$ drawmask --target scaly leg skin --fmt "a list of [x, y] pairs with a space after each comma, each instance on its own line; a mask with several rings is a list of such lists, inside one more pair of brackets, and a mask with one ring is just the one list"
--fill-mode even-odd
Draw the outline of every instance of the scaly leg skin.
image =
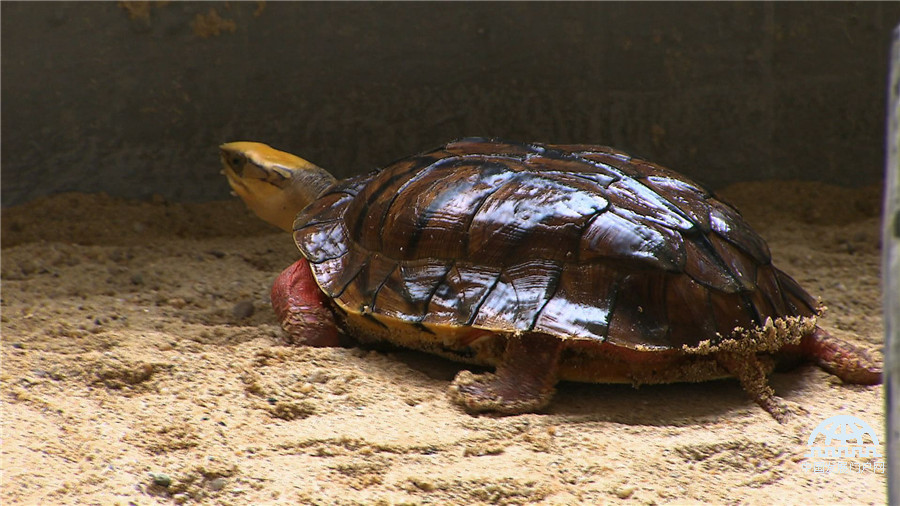
[[327, 299], [316, 283], [306, 259], [301, 259], [286, 269], [276, 278], [271, 290], [271, 301], [276, 314], [288, 336], [288, 341], [293, 344], [299, 344], [318, 347], [340, 346], [341, 342], [334, 316], [328, 305]]
[[823, 329], [816, 327], [815, 331], [802, 339], [800, 345], [802, 353], [818, 364], [821, 368], [838, 377], [846, 383], [869, 385], [879, 384], [882, 380], [882, 370], [866, 349], [860, 347], [832, 336]]
[[474, 374], [469, 371], [461, 371], [450, 385], [449, 393], [452, 400], [470, 412], [482, 412], [489, 411], [507, 415], [534, 412], [547, 406], [555, 393], [554, 387], [558, 380], [558, 368], [560, 354], [563, 348], [563, 340], [543, 334], [528, 333], [516, 336], [512, 334], [508, 337], [504, 353], [495, 373]]
[[786, 423], [790, 412], [784, 402], [776, 396], [767, 379], [767, 372], [754, 353], [719, 352], [715, 355], [716, 361], [739, 380], [743, 388], [754, 401], [780, 423]]

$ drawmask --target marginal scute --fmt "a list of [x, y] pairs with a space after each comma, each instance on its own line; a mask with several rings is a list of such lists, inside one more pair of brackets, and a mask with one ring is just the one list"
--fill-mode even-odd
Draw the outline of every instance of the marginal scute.
[[815, 299], [806, 292], [794, 279], [779, 270], [776, 274], [780, 291], [788, 311], [791, 314], [809, 316], [816, 313], [815, 309], [818, 305]]
[[658, 271], [652, 273], [636, 272], [623, 276], [617, 285], [618, 290], [611, 313], [608, 342], [615, 345], [633, 349], [668, 349], [671, 345], [670, 335], [671, 327], [666, 314], [666, 289], [667, 273]]
[[[539, 332], [584, 343], [599, 342], [640, 351], [708, 348], [734, 336], [736, 328], [755, 329], [767, 322], [815, 315], [815, 301], [791, 278], [771, 265], [768, 246], [743, 220], [739, 213], [700, 185], [672, 171], [603, 146], [527, 144], [473, 138], [456, 141], [434, 151], [403, 159], [382, 169], [335, 184], [297, 216], [294, 236], [323, 292], [334, 299], [342, 318], [354, 319], [359, 329], [377, 324], [409, 337], [427, 331], [440, 346], [465, 347], [492, 333]], [[758, 335], [744, 332], [748, 340]]]
[[728, 272], [732, 275], [739, 285], [740, 289], [744, 291], [752, 291], [756, 289], [755, 281], [757, 277], [757, 271], [758, 263], [746, 253], [734, 246], [730, 243], [718, 237], [714, 233], [708, 236], [709, 241], [717, 256], [727, 266]]
[[774, 267], [769, 265], [761, 266], [757, 271], [757, 278], [756, 282], [760, 296], [764, 299], [767, 304], [761, 309], [761, 313], [766, 314], [789, 314], [789, 313], [779, 287], [777, 278], [779, 273]]
[[736, 327], [747, 328], [751, 328], [762, 323], [761, 321], [755, 321], [755, 313], [753, 312], [748, 300], [747, 293], [735, 292], [737, 293], [730, 293], [712, 292], [710, 296], [713, 317], [717, 334], [721, 336], [730, 336]]
[[296, 218], [293, 227], [295, 231], [313, 225], [335, 221], [343, 220], [347, 208], [347, 204], [354, 198], [353, 194], [338, 192], [325, 194], [305, 208]]
[[340, 297], [348, 286], [356, 277], [368, 261], [370, 254], [352, 246], [346, 255], [319, 263], [311, 263], [311, 267], [319, 285], [328, 296], [333, 298]]
[[667, 278], [665, 297], [665, 308], [667, 312], [667, 318], [672, 330], [669, 338], [673, 347], [694, 344], [700, 336], [714, 336], [717, 330], [710, 299], [710, 290], [693, 279], [689, 276], [681, 275], [671, 275]]
[[315, 224], [311, 226], [306, 226], [294, 232], [295, 241], [299, 243], [309, 245], [304, 252], [307, 259], [314, 263], [319, 263], [340, 257], [346, 254], [350, 245], [346, 224], [342, 221], [332, 221], [334, 220]]

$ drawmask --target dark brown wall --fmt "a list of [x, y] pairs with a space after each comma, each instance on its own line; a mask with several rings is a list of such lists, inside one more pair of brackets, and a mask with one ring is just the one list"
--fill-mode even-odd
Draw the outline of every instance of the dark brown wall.
[[[177, 201], [225, 198], [228, 190], [218, 171], [216, 144], [234, 139], [260, 140], [297, 153], [345, 177], [460, 136], [481, 135], [550, 142], [605, 143], [660, 162], [717, 187], [734, 181], [761, 179], [817, 179], [846, 186], [873, 183], [882, 177], [885, 86], [890, 31], [900, 18], [900, 3], [278, 3], [167, 3], [141, 11], [140, 4], [2, 2], [2, 203], [10, 206], [44, 194], [74, 190], [143, 198], [156, 193]], [[218, 16], [219, 35], [197, 17], [210, 21], [211, 8]]]

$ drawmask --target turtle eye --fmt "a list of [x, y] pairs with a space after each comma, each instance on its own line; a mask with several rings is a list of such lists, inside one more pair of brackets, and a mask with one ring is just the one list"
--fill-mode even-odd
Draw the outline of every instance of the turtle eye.
[[234, 168], [238, 168], [244, 165], [245, 156], [235, 153], [230, 155], [230, 165]]

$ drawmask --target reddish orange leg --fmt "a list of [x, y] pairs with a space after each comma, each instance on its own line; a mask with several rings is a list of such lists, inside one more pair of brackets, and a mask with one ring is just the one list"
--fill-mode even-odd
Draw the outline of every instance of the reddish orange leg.
[[559, 357], [563, 347], [563, 340], [542, 334], [529, 333], [516, 336], [512, 335], [508, 336], [505, 352], [494, 373], [473, 374], [469, 371], [461, 371], [452, 382], [449, 393], [452, 399], [470, 412], [490, 411], [505, 414], [518, 414], [536, 411], [546, 406], [553, 397], [557, 380]]
[[840, 378], [847, 383], [863, 384], [867, 385], [878, 384], [882, 382], [882, 372], [881, 368], [866, 349], [834, 337], [818, 326], [815, 331], [803, 338], [800, 344], [801, 352], [815, 362], [822, 368]]
[[340, 339], [334, 316], [328, 305], [328, 300], [316, 283], [306, 259], [301, 259], [283, 271], [274, 282], [271, 291], [271, 299], [274, 310], [288, 336], [288, 341], [292, 343], [320, 347], [340, 345]]

